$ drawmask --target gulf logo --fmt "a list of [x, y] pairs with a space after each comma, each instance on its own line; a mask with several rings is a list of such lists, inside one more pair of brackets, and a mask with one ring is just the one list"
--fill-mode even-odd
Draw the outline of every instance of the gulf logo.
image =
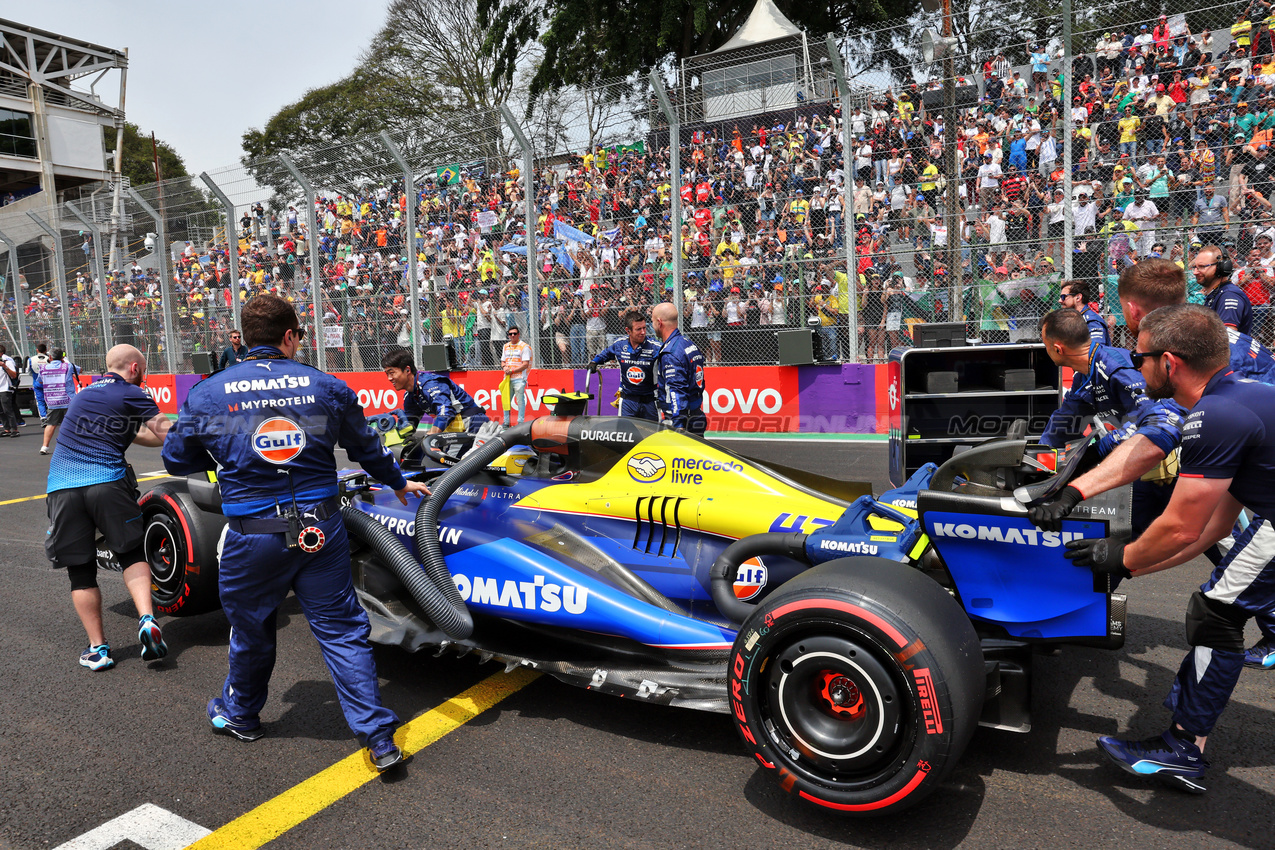
[[737, 570], [736, 578], [733, 586], [734, 592], [737, 598], [744, 601], [750, 600], [758, 596], [767, 584], [768, 574], [767, 568], [762, 564], [759, 558], [753, 557], [741, 563]]
[[645, 372], [639, 367], [634, 365], [627, 368], [626, 373], [626, 380], [631, 384], [636, 385], [641, 383], [645, 377]]
[[640, 483], [655, 483], [663, 478], [667, 468], [664, 460], [658, 455], [651, 452], [640, 452], [631, 456], [627, 464], [627, 468], [630, 475], [634, 480]]
[[704, 370], [703, 366], [696, 365], [695, 370], [695, 382], [700, 388], [704, 388]]
[[302, 450], [307, 442], [305, 432], [295, 423], [283, 417], [273, 417], [261, 423], [253, 433], [251, 444], [254, 451], [263, 459], [273, 464], [284, 464], [294, 459]]

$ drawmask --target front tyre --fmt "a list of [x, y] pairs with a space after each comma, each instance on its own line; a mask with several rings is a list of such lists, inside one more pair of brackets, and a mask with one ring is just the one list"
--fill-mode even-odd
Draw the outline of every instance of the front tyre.
[[865, 816], [897, 812], [920, 801], [941, 784], [959, 758], [976, 727], [985, 692], [984, 664], [978, 638], [965, 612], [940, 586], [914, 569], [890, 560], [864, 557], [832, 561], [792, 579], [765, 600], [741, 627], [732, 651], [729, 675], [732, 713], [743, 741], [764, 768], [775, 772], [782, 787], [791, 794], [841, 813]]
[[163, 482], [143, 494], [139, 501], [143, 514], [143, 550], [151, 568], [152, 598], [157, 612], [171, 616], [186, 616], [200, 614], [219, 608], [217, 543], [226, 521], [223, 516], [202, 511], [194, 503], [183, 482]]

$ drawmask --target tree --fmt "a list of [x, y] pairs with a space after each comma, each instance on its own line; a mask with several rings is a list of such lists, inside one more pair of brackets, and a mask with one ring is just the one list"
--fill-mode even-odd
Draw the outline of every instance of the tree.
[[153, 148], [150, 135], [143, 133], [137, 125], [131, 122], [125, 122], [123, 141], [122, 172], [124, 177], [128, 178], [133, 186], [151, 184], [156, 182], [154, 159], [157, 150], [162, 180], [190, 177], [182, 159], [171, 146], [162, 140], [157, 140]]
[[[545, 50], [530, 83], [531, 95], [567, 85], [589, 85], [604, 78], [621, 78], [656, 67], [662, 61], [702, 54], [721, 46], [744, 24], [755, 0], [677, 0], [600, 2], [596, 0], [477, 0], [479, 24], [489, 29], [483, 52], [491, 58], [495, 78], [513, 80], [522, 51], [531, 41], [539, 41]], [[848, 33], [889, 19], [907, 16], [918, 8], [918, 0], [869, 0], [863, 3], [841, 0], [825, 3], [805, 3], [798, 0], [777, 0], [776, 5], [797, 25], [813, 33]]]

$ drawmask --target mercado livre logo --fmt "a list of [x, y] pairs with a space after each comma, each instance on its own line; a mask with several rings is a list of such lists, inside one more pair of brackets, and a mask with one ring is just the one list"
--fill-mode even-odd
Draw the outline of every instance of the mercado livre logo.
[[664, 477], [667, 466], [663, 458], [653, 452], [637, 452], [630, 457], [627, 464], [628, 472], [632, 478], [640, 483], [654, 483], [659, 481]]

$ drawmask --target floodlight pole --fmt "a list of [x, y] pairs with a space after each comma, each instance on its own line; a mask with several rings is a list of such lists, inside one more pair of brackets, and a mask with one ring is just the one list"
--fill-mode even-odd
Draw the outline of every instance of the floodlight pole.
[[943, 144], [944, 172], [947, 184], [944, 220], [947, 236], [946, 248], [949, 286], [949, 301], [948, 320], [954, 322], [963, 321], [961, 250], [961, 235], [959, 229], [959, 203], [958, 190], [960, 177], [957, 165], [957, 153], [955, 121], [956, 113], [956, 73], [954, 51], [952, 41], [952, 23], [951, 0], [943, 0], [943, 39], [947, 47], [944, 59], [944, 140]]
[[233, 330], [241, 330], [241, 298], [238, 245], [238, 238], [235, 219], [235, 205], [206, 172], [202, 172], [199, 177], [222, 204], [226, 220], [226, 230], [231, 293]]
[[858, 299], [857, 294], [858, 278], [855, 259], [857, 229], [855, 225], [853, 163], [848, 80], [835, 37], [830, 33], [826, 38], [827, 54], [834, 73], [840, 95], [842, 123], [843, 169], [845, 180], [843, 204], [843, 232], [848, 288], [848, 348], [851, 362], [859, 361]]
[[412, 328], [411, 341], [414, 363], [421, 363], [421, 349], [423, 332], [420, 314], [420, 292], [418, 276], [416, 243], [415, 239], [416, 223], [415, 219], [417, 203], [414, 173], [403, 154], [387, 132], [382, 130], [379, 135], [387, 150], [401, 170], [404, 183], [404, 192], [407, 199], [404, 224], [406, 255], [408, 262], [408, 280], [410, 304], [410, 317]]
[[1072, 13], [1071, 0], [1062, 0], [1063, 30], [1063, 68], [1064, 80], [1063, 103], [1063, 147], [1064, 233], [1063, 280], [1071, 280], [1073, 273], [1073, 257], [1075, 234], [1073, 206], [1073, 177], [1072, 173], [1073, 151], [1073, 127], [1071, 111], [1073, 84], [1072, 27]]
[[164, 328], [165, 357], [168, 374], [175, 374], [177, 369], [176, 352], [177, 335], [173, 320], [172, 278], [168, 271], [168, 262], [171, 249], [168, 243], [165, 222], [156, 210], [134, 188], [130, 187], [125, 190], [133, 201], [155, 222], [157, 230], [156, 261], [159, 270]]
[[60, 309], [62, 329], [64, 336], [64, 349], [68, 360], [74, 361], [74, 349], [70, 321], [69, 299], [67, 289], [65, 265], [59, 232], [33, 211], [28, 211], [27, 215], [42, 230], [52, 238], [52, 249]]
[[669, 100], [664, 82], [657, 70], [651, 70], [649, 79], [669, 128], [670, 174], [670, 236], [674, 282], [673, 293], [673, 303], [676, 310], [679, 328], [682, 320], [685, 283], [683, 275], [682, 244], [680, 232], [682, 223], [680, 149], [680, 118]]
[[26, 315], [16, 255], [18, 243], [0, 230], [0, 241], [7, 245], [8, 261], [8, 278], [12, 280], [14, 291], [16, 319], [20, 342], [14, 341], [20, 348], [19, 355], [26, 356], [29, 343], [27, 334]]
[[100, 229], [89, 217], [84, 215], [74, 204], [68, 201], [64, 205], [72, 215], [81, 222], [90, 233], [93, 241], [93, 270], [98, 279], [99, 293], [99, 301], [104, 345], [103, 354], [113, 346], [113, 339], [109, 310], [110, 300], [108, 296], [104, 265], [102, 255], [102, 242]]
[[540, 365], [540, 330], [541, 326], [539, 314], [537, 255], [538, 235], [536, 231], [537, 218], [535, 210], [534, 177], [534, 149], [506, 104], [499, 104], [499, 110], [520, 148], [523, 156], [522, 174], [524, 191], [525, 228], [527, 235], [527, 272], [529, 325], [528, 332], [534, 364]]
[[308, 250], [310, 261], [311, 294], [314, 315], [315, 355], [315, 367], [326, 372], [326, 343], [323, 320], [321, 286], [321, 270], [318, 263], [318, 231], [315, 193], [312, 185], [286, 154], [279, 153], [279, 160], [301, 187], [307, 199], [307, 221], [309, 229]]

